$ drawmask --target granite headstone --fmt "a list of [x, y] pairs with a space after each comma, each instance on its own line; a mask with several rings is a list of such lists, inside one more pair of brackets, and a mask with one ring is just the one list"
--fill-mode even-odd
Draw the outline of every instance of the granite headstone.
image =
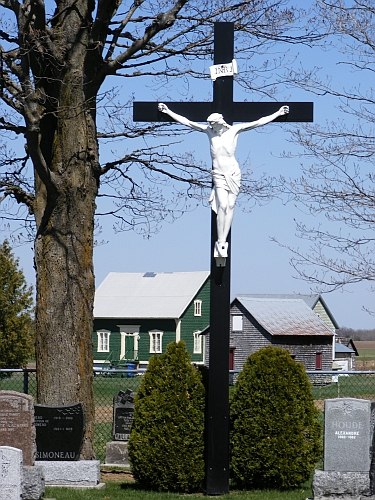
[[370, 401], [351, 398], [342, 398], [340, 399], [326, 399], [325, 404], [324, 464], [324, 471], [368, 472], [370, 468]]
[[35, 437], [34, 414], [34, 404], [32, 396], [12, 391], [0, 391], [0, 446], [8, 446], [22, 450], [23, 456], [23, 464], [29, 466], [34, 465], [36, 452]]
[[315, 470], [312, 485], [314, 500], [360, 500], [371, 495], [370, 476], [370, 458], [371, 410], [370, 401], [351, 398], [339, 398], [325, 401], [324, 463], [324, 470]]
[[125, 392], [121, 391], [114, 397], [113, 404], [113, 441], [129, 441], [131, 426], [133, 421], [135, 404], [134, 404], [135, 392], [132, 392], [129, 388]]
[[22, 450], [8, 446], [0, 446], [0, 500], [20, 500], [22, 492], [22, 483], [23, 469]]
[[37, 456], [37, 461], [74, 461], [79, 459], [80, 452], [82, 447], [85, 430], [85, 418], [84, 409], [82, 403], [64, 406], [55, 406], [35, 405], [35, 418], [36, 434]]

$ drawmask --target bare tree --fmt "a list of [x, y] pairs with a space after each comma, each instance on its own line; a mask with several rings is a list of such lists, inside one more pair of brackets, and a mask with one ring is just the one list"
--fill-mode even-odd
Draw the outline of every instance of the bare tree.
[[[159, 124], [143, 128], [135, 126], [129, 117], [133, 91], [139, 77], [147, 77], [161, 85], [178, 77], [203, 78], [192, 61], [201, 62], [201, 69], [212, 57], [213, 21], [235, 21], [239, 46], [238, 57], [248, 58], [247, 85], [265, 95], [273, 95], [276, 88], [268, 83], [270, 71], [284, 62], [276, 54], [270, 62], [257, 67], [256, 59], [276, 42], [297, 42], [316, 38], [312, 25], [295, 35], [292, 29], [298, 14], [285, 0], [247, 1], [189, 0], [57, 0], [51, 3], [40, 0], [0, 0], [0, 87], [1, 107], [0, 130], [3, 140], [0, 151], [2, 210], [6, 221], [23, 221], [27, 232], [35, 229], [36, 307], [36, 352], [38, 372], [38, 402], [42, 404], [66, 404], [78, 401], [84, 402], [87, 422], [82, 458], [93, 458], [94, 411], [92, 375], [92, 315], [94, 294], [93, 237], [97, 197], [112, 198], [113, 207], [105, 210], [116, 217], [120, 230], [140, 225], [146, 231], [163, 218], [183, 212], [187, 208], [183, 201], [200, 195], [202, 189], [210, 185], [209, 172], [204, 165], [196, 164], [190, 155], [177, 157], [171, 153], [174, 129]], [[105, 146], [110, 140], [119, 141], [126, 154], [115, 154], [111, 160], [104, 162], [99, 155], [99, 144]], [[131, 147], [132, 141], [147, 134], [151, 137], [165, 136], [159, 147]], [[125, 81], [128, 94], [123, 96], [103, 85], [110, 76]], [[24, 146], [24, 153], [12, 145], [17, 137]], [[266, 195], [266, 183], [259, 195]], [[54, 3], [53, 12], [46, 7]], [[254, 191], [249, 183], [248, 192]]]
[[[297, 225], [297, 234], [310, 242], [310, 251], [304, 252], [294, 248], [292, 262], [300, 277], [314, 284], [316, 289], [329, 291], [341, 288], [348, 284], [362, 281], [375, 282], [375, 238], [374, 234], [375, 214], [374, 164], [375, 160], [375, 132], [374, 128], [375, 96], [372, 82], [375, 70], [375, 2], [371, 0], [332, 1], [326, 0], [316, 0], [316, 19], [328, 34], [326, 50], [337, 53], [336, 63], [329, 68], [330, 78], [319, 78], [319, 67], [311, 68], [302, 72], [289, 74], [290, 82], [310, 91], [323, 100], [328, 96], [336, 100], [337, 110], [331, 113], [340, 116], [324, 124], [308, 126], [295, 130], [293, 139], [303, 147], [302, 177], [286, 183], [289, 196], [313, 216], [324, 214], [325, 218], [318, 226], [312, 227], [301, 223]], [[336, 70], [341, 72], [341, 83], [335, 77]], [[359, 82], [352, 86], [347, 82]]]

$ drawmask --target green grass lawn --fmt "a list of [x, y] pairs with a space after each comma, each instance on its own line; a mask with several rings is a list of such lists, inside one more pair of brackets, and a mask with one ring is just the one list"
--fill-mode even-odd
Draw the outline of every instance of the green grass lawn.
[[363, 350], [358, 350], [358, 357], [356, 357], [356, 360], [375, 360], [375, 349], [361, 349]]
[[320, 400], [341, 397], [351, 397], [369, 399], [375, 399], [375, 375], [357, 375], [353, 376], [338, 376], [338, 382], [322, 386], [314, 386], [312, 389], [312, 393], [315, 400]]
[[[202, 500], [202, 494], [190, 495], [180, 495], [172, 493], [160, 493], [142, 490], [138, 488], [134, 482], [107, 482], [104, 490], [81, 490], [66, 488], [46, 488], [45, 498], [53, 498], [57, 500], [180, 500], [187, 497], [190, 500]], [[227, 495], [220, 496], [219, 499], [226, 500], [230, 498], [234, 500], [305, 500], [312, 497], [312, 493], [308, 482], [302, 487], [295, 490], [282, 492], [278, 491], [265, 490], [243, 491], [234, 491]]]

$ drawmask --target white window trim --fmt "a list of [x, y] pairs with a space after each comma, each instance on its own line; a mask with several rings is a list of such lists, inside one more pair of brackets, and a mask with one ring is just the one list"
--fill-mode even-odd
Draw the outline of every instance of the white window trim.
[[[150, 347], [149, 352], [152, 354], [157, 354], [162, 353], [163, 346], [162, 343], [163, 332], [159, 330], [151, 330], [150, 332], [149, 330], [150, 342]], [[154, 336], [156, 335], [160, 335], [160, 342], [159, 349], [156, 350], [154, 346]]]
[[202, 300], [197, 299], [197, 300], [194, 301], [194, 316], [202, 316]]
[[[200, 335], [201, 331], [197, 331], [193, 332], [193, 353], [196, 354], [202, 354], [202, 336]], [[198, 343], [199, 340], [199, 345]]]
[[[110, 352], [110, 337], [111, 331], [104, 329], [102, 329], [97, 331], [98, 341], [97, 348], [97, 352]], [[107, 349], [103, 348], [104, 347], [104, 343], [102, 337], [103, 336], [104, 338], [104, 334], [107, 334]]]

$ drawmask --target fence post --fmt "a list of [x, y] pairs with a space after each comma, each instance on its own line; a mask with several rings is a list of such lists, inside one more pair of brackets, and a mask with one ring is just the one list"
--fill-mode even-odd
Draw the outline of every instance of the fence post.
[[28, 376], [28, 371], [29, 370], [25, 369], [23, 371], [23, 392], [26, 394], [28, 394], [28, 381], [29, 383]]

